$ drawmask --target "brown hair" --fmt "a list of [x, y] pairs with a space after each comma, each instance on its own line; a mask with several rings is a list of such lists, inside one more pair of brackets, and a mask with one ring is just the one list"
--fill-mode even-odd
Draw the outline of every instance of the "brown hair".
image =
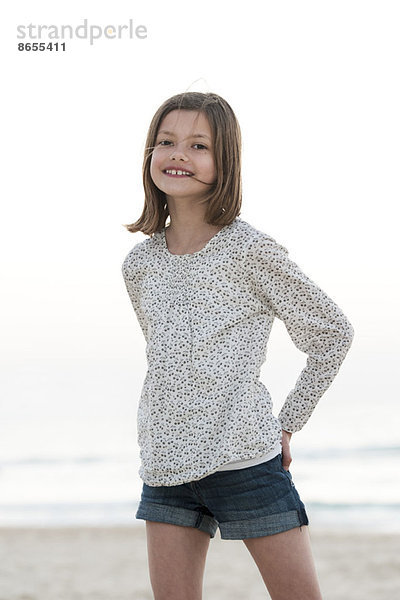
[[132, 233], [139, 231], [150, 236], [164, 227], [169, 212], [165, 194], [155, 186], [150, 174], [150, 166], [152, 154], [161, 122], [168, 113], [174, 110], [195, 110], [201, 112], [207, 117], [212, 133], [217, 179], [201, 203], [208, 203], [205, 215], [206, 222], [213, 225], [228, 225], [240, 214], [242, 195], [241, 170], [241, 134], [239, 124], [231, 107], [222, 97], [214, 93], [186, 92], [174, 96], [166, 100], [156, 112], [151, 122], [147, 136], [142, 172], [145, 196], [143, 212], [136, 222], [123, 226]]

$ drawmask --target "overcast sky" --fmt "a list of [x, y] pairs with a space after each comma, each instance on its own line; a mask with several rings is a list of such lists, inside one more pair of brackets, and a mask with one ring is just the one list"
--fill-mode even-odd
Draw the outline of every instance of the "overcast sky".
[[[360, 445], [381, 440], [394, 443], [398, 435], [390, 415], [396, 414], [399, 321], [398, 234], [400, 107], [399, 68], [398, 3], [372, 1], [235, 2], [206, 0], [175, 5], [158, 0], [143, 4], [118, 0], [112, 3], [23, 1], [7, 6], [3, 38], [2, 159], [3, 168], [1, 237], [3, 406], [10, 421], [26, 416], [32, 419], [95, 417], [133, 417], [145, 374], [145, 345], [122, 281], [121, 264], [128, 251], [146, 236], [128, 233], [121, 224], [135, 221], [143, 210], [141, 163], [147, 129], [154, 112], [167, 97], [187, 90], [216, 92], [228, 100], [240, 121], [243, 138], [243, 201], [241, 217], [286, 245], [293, 260], [341, 306], [356, 330], [354, 342], [342, 370], [307, 427], [307, 443], [322, 439], [327, 422], [346, 439], [354, 435]], [[279, 408], [306, 359], [294, 347], [281, 323], [275, 324], [263, 377]], [[18, 50], [18, 44], [42, 40], [17, 37], [17, 29], [37, 35], [38, 25], [58, 27], [69, 25], [85, 34], [85, 18], [89, 38], [65, 38], [66, 49], [49, 51]], [[369, 425], [359, 429], [361, 415], [369, 415]], [[121, 31], [121, 39], [104, 36], [106, 25], [109, 33]], [[128, 36], [139, 25], [142, 38]], [[89, 41], [90, 26], [94, 35], [103, 37]]]

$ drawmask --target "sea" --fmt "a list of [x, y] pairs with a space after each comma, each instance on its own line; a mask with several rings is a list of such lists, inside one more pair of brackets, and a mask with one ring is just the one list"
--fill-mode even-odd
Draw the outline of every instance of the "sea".
[[[143, 484], [138, 474], [140, 463], [139, 452], [131, 429], [120, 429], [105, 421], [101, 427], [96, 425], [95, 430], [102, 433], [102, 442], [96, 445], [79, 444], [79, 434], [73, 442], [72, 432], [69, 444], [55, 445], [43, 445], [41, 452], [33, 451], [34, 444], [19, 445], [20, 449], [1, 453], [0, 463], [0, 527], [56, 527], [81, 526], [144, 525], [135, 516]], [[400, 445], [371, 445], [347, 447], [342, 445], [338, 447], [292, 448], [293, 461], [290, 469], [296, 487], [306, 507], [311, 528], [337, 531], [400, 532], [399, 470], [400, 458]], [[120, 444], [107, 440], [107, 430], [121, 433]], [[13, 431], [7, 431], [11, 440]]]

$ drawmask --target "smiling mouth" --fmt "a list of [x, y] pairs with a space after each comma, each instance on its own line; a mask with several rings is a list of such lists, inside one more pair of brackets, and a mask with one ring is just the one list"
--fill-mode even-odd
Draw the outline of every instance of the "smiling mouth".
[[194, 174], [188, 171], [180, 170], [169, 169], [162, 171], [166, 174], [174, 176], [185, 177], [190, 177]]

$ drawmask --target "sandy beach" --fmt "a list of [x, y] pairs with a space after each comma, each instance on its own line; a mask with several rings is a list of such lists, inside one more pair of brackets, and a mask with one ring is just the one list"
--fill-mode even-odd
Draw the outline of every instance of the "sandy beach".
[[[148, 574], [145, 526], [144, 522], [132, 527], [4, 528], [0, 528], [0, 600], [149, 600], [153, 598]], [[315, 531], [310, 528], [313, 549], [324, 600], [393, 600], [400, 597], [400, 535], [382, 534], [338, 533]], [[265, 600], [269, 596], [256, 566], [242, 541], [221, 540], [218, 530], [215, 538], [211, 540], [204, 579], [203, 600]]]

